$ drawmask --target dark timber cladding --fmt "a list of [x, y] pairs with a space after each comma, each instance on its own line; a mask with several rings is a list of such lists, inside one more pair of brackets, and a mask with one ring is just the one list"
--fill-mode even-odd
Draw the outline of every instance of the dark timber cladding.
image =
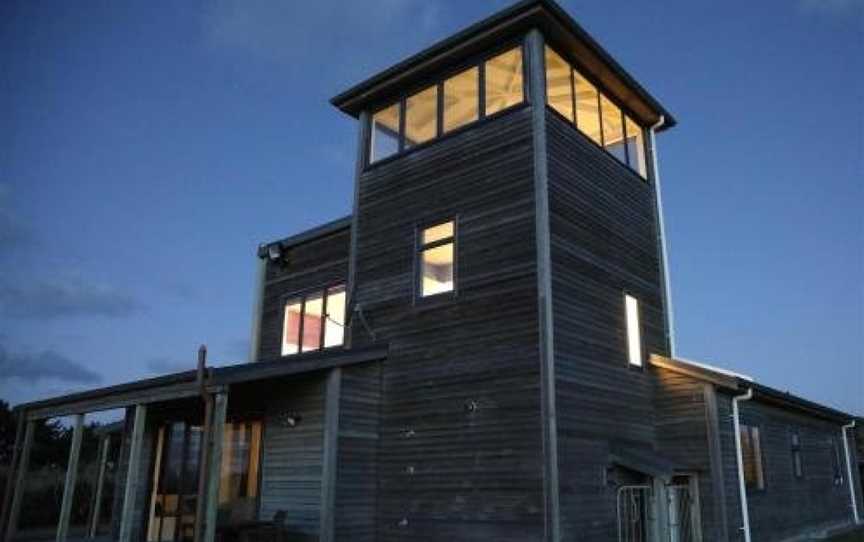
[[553, 305], [554, 312], [561, 497], [562, 539], [578, 537], [582, 540], [609, 540], [617, 531], [615, 490], [602, 479], [611, 445], [621, 445], [633, 448], [654, 448], [657, 442], [653, 423], [653, 386], [650, 369], [628, 368], [624, 294], [629, 293], [639, 300], [642, 325], [643, 352], [667, 352], [652, 185], [615, 160], [551, 110], [547, 110], [547, 129]]
[[[356, 299], [378, 341], [389, 341], [390, 351], [383, 366], [378, 481], [378, 540], [543, 541], [543, 503], [537, 311], [537, 293], [531, 110], [524, 107], [478, 124], [394, 160], [373, 165], [360, 175], [356, 221]], [[457, 294], [415, 301], [413, 274], [416, 229], [420, 223], [457, 220]], [[353, 345], [368, 343], [371, 339], [364, 326], [352, 325]]]

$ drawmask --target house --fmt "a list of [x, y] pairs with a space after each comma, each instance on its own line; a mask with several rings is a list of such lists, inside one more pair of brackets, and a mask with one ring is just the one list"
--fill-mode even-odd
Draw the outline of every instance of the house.
[[[335, 97], [332, 104], [357, 120], [359, 136], [353, 214], [259, 248], [259, 291], [253, 316], [251, 362], [213, 369], [202, 356], [197, 370], [17, 406], [20, 422], [6, 517], [6, 541], [15, 540], [35, 419], [73, 414], [79, 435], [84, 413], [125, 407], [110, 538], [125, 542], [178, 540], [463, 541], [774, 541], [851, 525], [864, 514], [851, 416], [759, 384], [748, 377], [674, 356], [655, 135], [675, 126], [675, 118], [551, 0], [527, 0], [497, 13]], [[66, 539], [72, 492], [66, 490], [56, 539]], [[75, 487], [75, 469], [70, 467], [66, 487]], [[73, 439], [70, 464], [75, 466], [77, 439]]]

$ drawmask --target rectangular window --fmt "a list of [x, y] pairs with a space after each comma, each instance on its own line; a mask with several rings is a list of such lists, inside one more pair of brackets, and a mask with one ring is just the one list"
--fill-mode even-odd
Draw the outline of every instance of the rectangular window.
[[598, 144], [602, 146], [602, 140], [600, 116], [599, 96], [597, 88], [580, 74], [579, 72], [574, 70], [575, 84], [576, 112], [576, 121], [578, 129]]
[[433, 139], [437, 136], [438, 86], [432, 86], [412, 96], [408, 97], [406, 101], [405, 140], [405, 149], [410, 148]]
[[485, 115], [490, 115], [522, 103], [524, 91], [522, 49], [517, 47], [490, 59], [485, 64], [484, 72], [485, 82]]
[[627, 142], [627, 146], [628, 166], [643, 177], [647, 177], [644, 135], [643, 129], [628, 116], [625, 115], [625, 126]]
[[547, 97], [548, 104], [559, 113], [572, 122], [574, 122], [573, 99], [573, 84], [571, 67], [563, 58], [550, 48], [546, 47], [545, 51], [546, 73]]
[[790, 437], [791, 441], [791, 452], [794, 477], [798, 478], [803, 478], [803, 467], [801, 447], [800, 438], [800, 434], [796, 431], [792, 432]]
[[741, 424], [739, 428], [742, 452], [742, 462], [746, 487], [750, 489], [761, 490], [765, 488], [765, 484], [762, 455], [760, 432], [758, 427]]
[[841, 463], [840, 451], [840, 447], [835, 439], [830, 439], [833, 473], [833, 483], [837, 486], [843, 485], [844, 480]]
[[479, 119], [479, 68], [473, 67], [458, 74], [444, 81], [443, 122], [443, 133], [449, 132]]
[[604, 95], [600, 94], [601, 112], [601, 117], [603, 129], [603, 145], [605, 149], [623, 163], [627, 163], [625, 143], [623, 117], [620, 109]]
[[346, 305], [346, 294], [344, 285], [340, 285], [328, 289], [289, 299], [285, 305], [282, 346], [281, 351], [283, 357], [303, 352], [315, 351], [320, 349], [341, 346], [344, 341], [344, 328]]
[[455, 223], [451, 221], [422, 230], [419, 241], [418, 261], [419, 277], [419, 293], [422, 298], [454, 291], [455, 283], [454, 279]]
[[399, 151], [400, 117], [400, 104], [396, 103], [374, 114], [372, 120], [370, 144], [370, 163], [386, 158], [395, 154]]
[[628, 349], [628, 359], [631, 366], [643, 366], [639, 308], [637, 299], [629, 295], [625, 295], [625, 306]]

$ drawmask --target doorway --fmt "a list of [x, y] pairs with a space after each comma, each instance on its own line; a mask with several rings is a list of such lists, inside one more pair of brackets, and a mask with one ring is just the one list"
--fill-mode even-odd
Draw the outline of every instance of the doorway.
[[202, 427], [181, 421], [166, 424], [159, 428], [156, 447], [153, 488], [151, 495], [147, 542], [178, 542], [193, 541], [194, 535], [202, 436]]

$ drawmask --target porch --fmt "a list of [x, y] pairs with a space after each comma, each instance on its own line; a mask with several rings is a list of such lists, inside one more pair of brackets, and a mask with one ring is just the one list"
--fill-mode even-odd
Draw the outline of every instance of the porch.
[[[5, 542], [37, 540], [117, 540], [128, 542], [266, 540], [332, 540], [335, 526], [333, 513], [340, 427], [340, 404], [343, 400], [342, 371], [358, 365], [373, 366], [387, 357], [386, 347], [375, 346], [361, 349], [332, 351], [303, 355], [289, 361], [258, 362], [209, 369], [201, 353], [200, 369], [17, 406], [18, 426], [0, 523], [0, 531]], [[63, 416], [72, 419], [71, 437], [56, 527], [22, 530], [22, 512], [35, 504], [27, 493], [29, 466], [36, 428], [40, 421]], [[72, 507], [82, 498], [76, 489], [86, 416], [114, 409], [125, 409], [125, 420], [99, 436], [98, 474], [85, 521], [81, 520], [80, 506]], [[116, 460], [114, 499], [104, 497], [110, 456]], [[112, 517], [106, 522], [106, 509]]]

